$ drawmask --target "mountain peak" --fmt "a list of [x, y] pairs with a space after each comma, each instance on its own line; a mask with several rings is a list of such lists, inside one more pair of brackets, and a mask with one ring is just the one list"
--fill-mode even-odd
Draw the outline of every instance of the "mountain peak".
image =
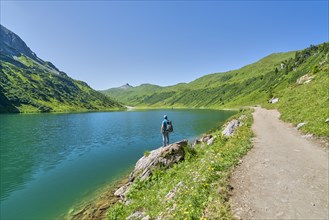
[[1, 42], [0, 47], [0, 51], [5, 54], [9, 54], [12, 56], [20, 56], [20, 54], [23, 54], [28, 57], [36, 61], [38, 61], [38, 59], [36, 55], [26, 44], [20, 37], [2, 25], [0, 25], [0, 36]]
[[128, 83], [126, 83], [126, 84], [118, 88], [122, 89], [126, 89], [133, 88], [133, 86], [132, 86]]
[[0, 113], [7, 112], [29, 112], [72, 111], [86, 111], [122, 109], [122, 105], [108, 97], [101, 94], [91, 88], [84, 82], [70, 78], [66, 73], [59, 71], [53, 63], [45, 61], [39, 58], [33, 52], [19, 36], [1, 25], [0, 28], [0, 64], [1, 68], [0, 81]]

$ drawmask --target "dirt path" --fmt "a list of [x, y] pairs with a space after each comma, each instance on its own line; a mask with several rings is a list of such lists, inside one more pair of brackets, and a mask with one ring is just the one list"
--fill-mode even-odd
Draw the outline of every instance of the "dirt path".
[[230, 203], [233, 211], [237, 217], [244, 219], [329, 219], [329, 194], [328, 187], [329, 183], [328, 170], [329, 165], [328, 160], [328, 149], [322, 147], [318, 144], [304, 138], [290, 125], [279, 120], [279, 113], [274, 110], [268, 110], [256, 108], [253, 115], [254, 119], [253, 130], [256, 136], [254, 139], [254, 148], [243, 158], [243, 162], [237, 167], [232, 176], [231, 183], [233, 190]]

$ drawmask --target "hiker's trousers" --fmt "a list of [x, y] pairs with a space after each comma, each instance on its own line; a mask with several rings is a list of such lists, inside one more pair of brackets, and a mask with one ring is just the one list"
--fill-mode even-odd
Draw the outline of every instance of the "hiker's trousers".
[[163, 146], [165, 146], [169, 145], [169, 132], [162, 132], [163, 142]]

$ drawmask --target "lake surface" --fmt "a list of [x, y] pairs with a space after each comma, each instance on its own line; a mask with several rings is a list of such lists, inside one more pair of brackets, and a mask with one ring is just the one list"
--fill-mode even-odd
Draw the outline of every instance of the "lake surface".
[[222, 123], [235, 112], [229, 111], [201, 110], [152, 110], [148, 111], [138, 111], [95, 113], [58, 114], [12, 114], [0, 115], [1, 172], [1, 219], [53, 219], [68, 211], [73, 205], [93, 194], [99, 188], [111, 183], [121, 177], [132, 169], [136, 162], [146, 150], [152, 150], [162, 146], [162, 137], [160, 133], [160, 128], [164, 113], [168, 115], [168, 119], [173, 121], [174, 131], [170, 136], [170, 143], [185, 139], [192, 139]]

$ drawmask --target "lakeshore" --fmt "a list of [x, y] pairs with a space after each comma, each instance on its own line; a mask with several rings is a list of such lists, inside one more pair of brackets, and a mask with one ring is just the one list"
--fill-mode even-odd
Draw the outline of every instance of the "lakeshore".
[[[131, 204], [140, 199], [132, 199], [131, 195], [138, 191], [142, 190], [141, 194], [143, 198], [143, 205], [137, 208], [145, 211], [151, 207], [153, 212], [157, 206], [154, 204], [149, 207], [144, 203], [145, 199], [152, 201], [151, 197], [166, 194], [176, 188], [173, 184], [184, 185], [183, 188], [189, 188], [189, 183], [193, 189], [199, 188], [205, 190], [205, 195], [201, 194], [194, 195], [197, 197], [202, 197], [201, 201], [206, 199], [209, 193], [213, 193], [220, 188], [223, 192], [224, 197], [228, 196], [229, 187], [227, 182], [231, 167], [238, 162], [240, 157], [250, 148], [250, 121], [250, 114], [244, 111], [248, 116], [242, 116], [241, 112], [232, 117], [237, 118], [241, 117], [241, 125], [226, 122], [226, 126], [232, 126], [236, 128], [237, 134], [228, 139], [221, 136], [225, 129], [222, 127], [214, 129], [209, 133], [202, 135], [195, 144], [190, 143], [190, 147], [184, 148], [184, 159], [176, 164], [167, 169], [159, 168], [150, 169], [155, 173], [141, 182], [139, 180], [129, 183], [132, 173], [129, 178], [125, 178], [108, 187], [99, 191], [99, 194], [95, 196], [95, 199], [83, 203], [77, 207], [70, 210], [66, 217], [68, 219], [103, 219], [107, 218], [112, 219], [119, 219], [128, 217], [120, 211], [128, 213], [131, 208], [136, 209]], [[218, 157], [221, 153], [219, 151], [235, 154], [239, 152], [233, 159], [229, 156], [225, 161], [231, 165], [220, 168], [220, 161]], [[128, 184], [131, 188], [126, 192], [122, 192], [121, 196], [114, 196], [115, 191], [123, 187]], [[181, 195], [179, 199], [178, 189], [175, 196], [181, 201], [190, 199], [188, 194]], [[144, 189], [144, 184], [155, 187], [157, 184], [161, 189], [149, 191], [148, 187]], [[205, 206], [208, 202], [200, 206], [192, 207], [201, 213]], [[221, 199], [215, 203], [221, 207], [225, 206], [225, 202]], [[170, 212], [165, 214], [161, 214], [161, 218], [173, 217]], [[199, 181], [195, 180], [187, 180], [194, 176], [198, 176]], [[143, 160], [148, 159], [149, 156], [144, 156], [138, 161]], [[158, 151], [163, 149], [159, 148], [150, 152], [152, 156], [154, 151]], [[213, 189], [208, 187], [214, 184], [218, 185]], [[233, 143], [237, 143], [236, 147], [231, 148]], [[142, 171], [133, 171], [137, 173], [146, 173]], [[227, 210], [225, 215], [230, 215], [229, 210]], [[112, 213], [121, 213], [119, 216]], [[239, 121], [232, 118], [231, 121]], [[211, 215], [211, 211], [206, 215]], [[164, 181], [162, 184], [159, 180]], [[209, 161], [205, 161], [206, 157]], [[123, 207], [124, 211], [119, 207]]]

